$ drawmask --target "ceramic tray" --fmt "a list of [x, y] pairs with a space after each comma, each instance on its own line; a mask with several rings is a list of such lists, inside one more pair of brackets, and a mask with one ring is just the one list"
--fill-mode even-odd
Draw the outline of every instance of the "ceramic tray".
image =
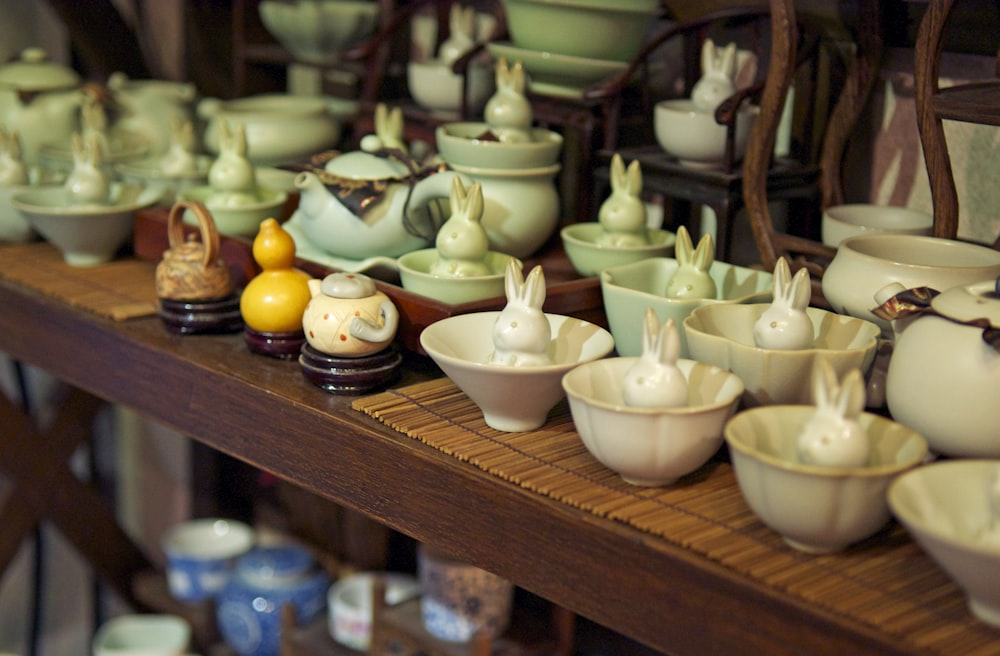
[[[606, 328], [607, 321], [603, 305], [599, 280], [595, 277], [582, 278], [577, 275], [565, 254], [557, 236], [537, 256], [524, 260], [525, 271], [539, 263], [543, 266], [547, 284], [547, 296], [544, 308], [546, 312], [567, 315], [587, 320]], [[506, 302], [504, 296], [455, 305], [444, 303], [409, 291], [396, 284], [376, 279], [376, 286], [390, 297], [400, 311], [400, 324], [397, 334], [404, 348], [420, 353], [419, 335], [427, 325], [450, 316], [474, 312], [502, 309]], [[168, 207], [155, 207], [135, 213], [134, 251], [137, 258], [159, 262], [168, 246], [167, 225]], [[241, 286], [260, 271], [252, 257], [252, 239], [232, 236], [221, 236], [220, 253], [231, 269], [237, 286]], [[295, 265], [316, 277], [322, 277], [334, 270], [324, 265], [298, 258]], [[198, 227], [185, 225], [185, 230], [197, 233]]]

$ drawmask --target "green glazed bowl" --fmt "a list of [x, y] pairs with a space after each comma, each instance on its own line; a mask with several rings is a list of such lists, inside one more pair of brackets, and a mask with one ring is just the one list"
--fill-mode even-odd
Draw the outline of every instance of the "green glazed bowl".
[[460, 304], [504, 295], [504, 280], [507, 263], [513, 256], [491, 250], [487, 255], [486, 261], [493, 274], [486, 276], [472, 276], [462, 277], [437, 275], [430, 273], [430, 268], [437, 260], [439, 256], [436, 248], [428, 248], [409, 252], [399, 257], [397, 261], [399, 268], [400, 280], [404, 289], [448, 304]]
[[583, 276], [593, 276], [608, 268], [620, 266], [655, 257], [666, 257], [673, 254], [676, 236], [673, 232], [657, 228], [648, 230], [650, 241], [648, 245], [624, 247], [605, 246], [595, 242], [604, 229], [599, 222], [585, 222], [566, 226], [560, 233], [566, 254], [577, 273]]

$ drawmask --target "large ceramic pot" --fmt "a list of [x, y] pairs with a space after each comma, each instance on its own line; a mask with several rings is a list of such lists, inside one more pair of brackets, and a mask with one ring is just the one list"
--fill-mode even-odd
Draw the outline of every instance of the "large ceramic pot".
[[290, 604], [294, 607], [297, 624], [306, 623], [320, 616], [325, 611], [326, 593], [331, 581], [326, 573], [319, 569], [308, 551], [296, 545], [256, 547], [239, 560], [235, 574], [217, 598], [217, 620], [220, 631], [227, 644], [240, 656], [278, 656], [280, 649], [281, 615], [283, 606]]
[[913, 428], [925, 436], [932, 449], [950, 456], [1000, 458], [1000, 406], [997, 402], [997, 391], [1000, 386], [1000, 340], [994, 333], [1000, 326], [1000, 302], [993, 280], [979, 283], [951, 288], [932, 298], [926, 290], [910, 290], [896, 296], [881, 307], [892, 308], [890, 316], [895, 316], [896, 339], [886, 377], [886, 402], [894, 419]]
[[177, 122], [187, 122], [193, 120], [193, 104], [197, 96], [197, 89], [193, 83], [176, 82], [164, 80], [133, 80], [120, 71], [109, 76], [107, 85], [123, 113], [115, 123], [115, 129], [140, 136], [148, 143], [150, 155], [160, 155], [166, 152], [170, 144], [172, 126]]

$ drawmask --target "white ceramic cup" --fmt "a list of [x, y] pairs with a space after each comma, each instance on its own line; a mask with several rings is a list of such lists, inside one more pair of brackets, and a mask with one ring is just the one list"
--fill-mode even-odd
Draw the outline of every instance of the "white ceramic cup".
[[373, 587], [377, 576], [383, 576], [386, 584], [385, 597], [387, 605], [395, 605], [419, 594], [421, 586], [415, 577], [394, 573], [362, 572], [344, 577], [331, 586], [328, 595], [328, 625], [331, 636], [339, 643], [356, 650], [367, 651], [370, 645], [372, 626], [373, 600]]
[[191, 626], [181, 617], [170, 615], [137, 615], [118, 616], [102, 624], [95, 635], [92, 645], [93, 656], [180, 656], [187, 653], [191, 636]]

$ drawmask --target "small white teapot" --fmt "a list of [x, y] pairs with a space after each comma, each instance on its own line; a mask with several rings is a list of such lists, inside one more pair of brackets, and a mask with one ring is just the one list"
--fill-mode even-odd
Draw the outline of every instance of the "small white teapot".
[[330, 274], [321, 280], [312, 278], [308, 283], [312, 297], [305, 309], [302, 322], [307, 342], [319, 352], [341, 357], [362, 357], [376, 353], [388, 347], [397, 332], [399, 318], [398, 310], [386, 294], [378, 290], [371, 278], [362, 274], [338, 272]]

